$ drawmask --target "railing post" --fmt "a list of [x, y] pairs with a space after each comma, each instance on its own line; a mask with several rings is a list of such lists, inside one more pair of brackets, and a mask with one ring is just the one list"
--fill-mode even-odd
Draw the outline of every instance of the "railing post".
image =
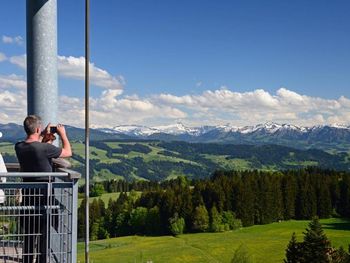
[[72, 179], [73, 186], [72, 187], [72, 239], [71, 237], [72, 243], [72, 263], [76, 263], [77, 261], [77, 229], [78, 209], [78, 180], [76, 179]]

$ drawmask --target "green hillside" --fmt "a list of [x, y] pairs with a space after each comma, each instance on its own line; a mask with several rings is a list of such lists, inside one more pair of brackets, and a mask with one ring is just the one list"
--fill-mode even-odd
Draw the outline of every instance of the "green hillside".
[[[155, 263], [164, 262], [168, 263], [187, 262], [196, 262], [200, 263], [211, 262], [230, 262], [235, 250], [241, 244], [245, 244], [257, 263], [262, 263], [266, 262], [273, 263], [282, 262], [285, 253], [285, 249], [290, 239], [292, 232], [296, 232], [299, 240], [302, 241], [302, 233], [306, 228], [309, 221], [286, 221], [265, 225], [259, 225], [240, 229], [235, 231], [220, 233], [210, 233], [188, 234], [177, 237], [168, 236], [158, 237], [152, 237], [130, 236], [92, 242], [90, 248], [90, 253], [92, 262], [97, 263], [138, 263], [150, 261]], [[350, 222], [340, 219], [327, 219], [321, 220], [325, 233], [335, 247], [343, 246], [346, 250], [350, 242]], [[78, 243], [78, 259], [83, 263], [83, 243]]]
[[[347, 160], [348, 154], [342, 153], [332, 154], [319, 150], [312, 149], [308, 150], [300, 150], [288, 147], [275, 145], [244, 145], [173, 142], [145, 141], [108, 141], [104, 142], [92, 142], [91, 152], [92, 164], [94, 168], [94, 180], [110, 179], [116, 176], [125, 178], [129, 180], [137, 179], [154, 180], [160, 181], [173, 178], [179, 175], [184, 175], [191, 178], [201, 178], [208, 177], [216, 170], [249, 170], [253, 169], [264, 170], [273, 170], [296, 169], [308, 166], [318, 166], [325, 168], [344, 170], [348, 170], [350, 166]], [[75, 142], [73, 146], [75, 153], [74, 160], [81, 161], [84, 156], [83, 147]]]
[[[177, 142], [143, 141], [113, 141], [91, 141], [91, 163], [93, 180], [97, 181], [122, 178], [129, 180], [153, 180], [160, 181], [184, 175], [190, 178], [202, 178], [209, 177], [216, 170], [249, 170], [253, 169], [264, 170], [275, 170], [296, 169], [308, 166], [317, 166], [324, 168], [343, 170], [349, 170], [350, 166], [348, 161], [349, 153], [328, 153], [317, 149], [302, 150], [276, 145], [251, 145]], [[83, 172], [84, 154], [84, 145], [77, 141], [72, 143], [74, 155], [71, 159], [74, 169]], [[0, 150], [4, 155], [6, 161], [15, 161], [13, 143], [1, 142]]]

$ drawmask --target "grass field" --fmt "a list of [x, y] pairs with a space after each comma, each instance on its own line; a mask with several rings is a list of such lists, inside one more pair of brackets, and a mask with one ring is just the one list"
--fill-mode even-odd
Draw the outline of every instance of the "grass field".
[[[113, 193], [105, 193], [103, 194], [99, 197], [90, 197], [89, 199], [89, 203], [92, 203], [96, 198], [96, 200], [100, 199], [104, 202], [106, 207], [108, 206], [109, 199], [116, 200], [117, 200], [120, 194], [120, 192], [115, 192]], [[143, 192], [136, 191], [134, 192], [137, 197], [140, 197], [142, 193]], [[80, 205], [83, 200], [83, 198], [79, 198], [78, 200], [78, 204], [80, 207]], [[128, 196], [130, 192], [127, 192]]]
[[8, 153], [13, 155], [15, 154], [14, 145], [14, 144], [6, 142], [0, 142], [0, 152], [4, 153]]
[[[234, 154], [234, 147], [232, 147], [232, 154], [225, 148], [220, 147], [220, 144], [211, 144], [203, 145], [204, 149], [199, 148], [194, 144], [177, 145], [177, 142], [165, 144], [154, 141], [104, 141], [105, 144], [112, 149], [123, 149], [120, 151], [115, 151], [111, 154], [107, 148], [98, 144], [90, 146], [90, 157], [93, 161], [91, 179], [93, 182], [104, 181], [113, 179], [142, 180], [154, 180], [161, 181], [169, 179], [173, 179], [179, 176], [187, 176], [193, 178], [197, 178], [206, 177], [212, 175], [215, 170], [246, 170], [257, 169], [263, 171], [273, 171], [289, 169], [297, 169], [301, 167], [316, 166], [320, 164], [318, 154], [314, 155], [301, 155], [295, 150], [287, 149], [288, 153], [275, 146], [275, 151], [282, 151], [275, 156], [281, 156], [281, 159], [273, 157], [270, 161], [271, 155], [265, 152], [264, 148], [254, 149], [250, 149], [242, 156]], [[73, 151], [77, 158], [70, 158], [73, 168], [80, 170], [84, 166], [85, 146], [79, 141], [72, 141], [72, 145]], [[344, 170], [350, 169], [347, 166], [350, 159], [350, 151], [347, 156], [335, 157], [336, 161], [322, 164], [332, 168]], [[0, 152], [15, 156], [13, 143], [4, 142], [0, 142]], [[143, 145], [148, 151], [140, 150], [139, 145]], [[336, 155], [338, 148], [334, 148], [332, 153]], [[83, 179], [79, 181], [80, 186], [84, 183]]]
[[[130, 236], [92, 242], [90, 246], [91, 263], [138, 263], [150, 261], [154, 263], [163, 262], [169, 263], [182, 262], [196, 262], [200, 263], [213, 262], [230, 262], [236, 248], [241, 244], [245, 244], [256, 262], [261, 263], [265, 262], [272, 263], [282, 262], [285, 253], [285, 249], [293, 232], [297, 232], [298, 240], [302, 240], [302, 233], [308, 225], [309, 221], [285, 221], [287, 222], [276, 223], [249, 227], [234, 231], [221, 233], [210, 233], [188, 234], [182, 235], [178, 237], [167, 236], [159, 237], [152, 237]], [[350, 221], [339, 219], [328, 219], [321, 220], [326, 234], [331, 241], [333, 246], [337, 247], [342, 246], [347, 249], [350, 242]], [[78, 262], [84, 262], [83, 243], [78, 243]]]

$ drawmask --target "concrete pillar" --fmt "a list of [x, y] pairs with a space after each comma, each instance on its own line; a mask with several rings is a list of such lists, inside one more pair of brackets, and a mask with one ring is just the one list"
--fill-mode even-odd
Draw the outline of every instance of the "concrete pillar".
[[27, 105], [28, 114], [35, 114], [41, 117], [45, 126], [49, 121], [53, 124], [57, 123], [58, 92], [57, 77], [57, 0], [27, 0], [26, 13], [27, 20], [26, 24], [27, 28], [27, 98], [28, 107]]

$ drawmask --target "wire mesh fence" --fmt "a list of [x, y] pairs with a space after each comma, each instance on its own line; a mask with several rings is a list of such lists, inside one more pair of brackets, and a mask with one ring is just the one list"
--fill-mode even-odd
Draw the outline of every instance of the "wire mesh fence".
[[76, 252], [76, 203], [77, 201], [76, 180], [64, 180], [61, 178], [55, 178], [53, 174], [47, 177], [47, 181], [33, 182], [13, 175], [8, 178], [6, 183], [0, 183], [0, 189], [2, 190], [0, 198], [0, 262], [44, 263], [49, 262], [57, 262], [68, 263], [75, 262]]

